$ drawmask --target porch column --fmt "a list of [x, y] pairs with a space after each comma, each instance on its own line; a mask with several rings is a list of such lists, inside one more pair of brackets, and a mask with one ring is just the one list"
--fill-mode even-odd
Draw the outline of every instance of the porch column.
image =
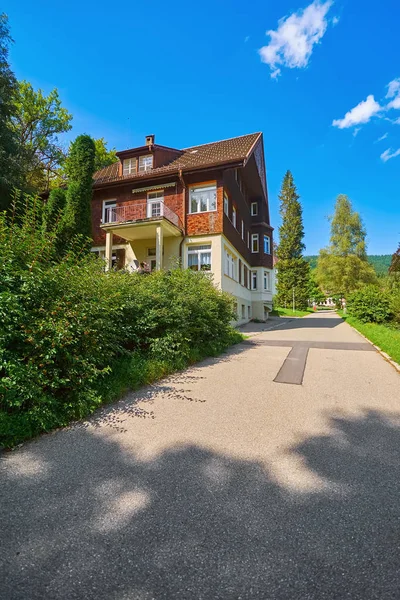
[[112, 231], [107, 231], [106, 234], [105, 256], [106, 264], [105, 269], [106, 271], [111, 270], [112, 266], [112, 251], [113, 239], [113, 235]]
[[156, 270], [161, 270], [162, 266], [163, 243], [163, 232], [162, 227], [161, 225], [157, 225], [156, 230]]

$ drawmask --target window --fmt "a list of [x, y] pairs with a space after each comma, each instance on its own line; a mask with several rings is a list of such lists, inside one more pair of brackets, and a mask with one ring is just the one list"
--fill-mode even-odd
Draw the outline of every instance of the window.
[[154, 247], [152, 247], [147, 249], [147, 253], [148, 257], [155, 257], [156, 255], [156, 248]]
[[143, 156], [139, 157], [139, 172], [144, 172], [152, 169], [153, 167], [153, 155], [145, 155], [147, 156]]
[[251, 239], [252, 237], [252, 247], [251, 249], [252, 253], [258, 253], [259, 251], [259, 234], [252, 234]]
[[236, 228], [237, 222], [237, 218], [236, 209], [237, 208], [233, 207], [232, 212], [232, 222], [235, 228]]
[[210, 271], [211, 269], [211, 243], [206, 245], [192, 246], [188, 248], [188, 268], [197, 271], [201, 270]]
[[252, 307], [248, 306], [248, 319], [252, 318], [251, 317], [251, 308]]
[[250, 248], [250, 234], [248, 230], [247, 235], [247, 247]]
[[229, 218], [229, 199], [226, 193], [224, 193], [224, 212]]
[[236, 279], [236, 258], [228, 252], [226, 250], [225, 257], [225, 274], [233, 279]]
[[244, 274], [243, 272], [244, 278], [243, 276], [244, 287], [248, 288], [248, 269], [246, 265], [244, 265]]
[[252, 290], [256, 290], [257, 288], [257, 271], [252, 271], [252, 278], [251, 283], [252, 281]]
[[123, 175], [135, 174], [137, 171], [137, 163], [136, 158], [128, 158], [130, 159], [125, 159], [123, 162]]
[[238, 264], [238, 280], [241, 285], [242, 282], [242, 263], [241, 259], [239, 259]]
[[244, 222], [242, 219], [241, 224], [241, 234], [243, 241], [245, 237], [245, 235]]
[[190, 189], [190, 203], [189, 210], [190, 214], [197, 213], [215, 211], [216, 209], [216, 197], [217, 193], [215, 184], [210, 186], [198, 187], [194, 187]]
[[245, 317], [245, 308], [246, 308], [244, 304], [242, 304], [241, 307], [241, 314], [243, 320]]
[[107, 201], [103, 201], [102, 218], [102, 223], [109, 223], [116, 222], [117, 218], [116, 209], [116, 201], [114, 200], [105, 200]]
[[268, 271], [264, 271], [263, 277], [264, 289], [265, 290], [270, 290], [270, 275]]
[[266, 235], [264, 235], [264, 253], [266, 254], [270, 254], [270, 237]]
[[258, 213], [258, 203], [256, 202], [252, 202], [251, 205], [251, 216], [256, 216]]
[[148, 193], [147, 210], [147, 218], [155, 217], [159, 217], [163, 215], [163, 211], [164, 193], [162, 189], [161, 191], [151, 192]]

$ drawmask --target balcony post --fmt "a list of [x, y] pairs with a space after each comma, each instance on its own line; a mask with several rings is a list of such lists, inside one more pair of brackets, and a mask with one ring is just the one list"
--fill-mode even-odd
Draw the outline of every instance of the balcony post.
[[112, 254], [113, 236], [113, 232], [111, 231], [107, 231], [106, 234], [105, 256], [106, 264], [105, 269], [106, 271], [111, 270], [112, 266]]
[[162, 227], [161, 225], [157, 225], [156, 230], [156, 270], [161, 270], [162, 266], [162, 260], [163, 240], [163, 232]]

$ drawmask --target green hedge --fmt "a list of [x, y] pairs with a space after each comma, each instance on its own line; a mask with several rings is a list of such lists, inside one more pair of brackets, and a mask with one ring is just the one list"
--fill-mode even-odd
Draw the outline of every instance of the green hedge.
[[349, 314], [364, 323], [383, 323], [389, 320], [393, 317], [393, 302], [389, 293], [379, 288], [378, 286], [368, 285], [355, 292], [348, 297], [347, 306]]
[[103, 262], [84, 250], [85, 244], [77, 243], [59, 263], [54, 258], [54, 250], [57, 240], [48, 235], [44, 236], [34, 208], [28, 207], [21, 222], [14, 218], [10, 223], [4, 215], [0, 219], [0, 444], [8, 445], [89, 414], [103, 401], [114, 399], [126, 388], [143, 384], [203, 357], [220, 351], [239, 337], [230, 326], [233, 315], [232, 298], [214, 287], [209, 275], [181, 269], [149, 275], [139, 275], [117, 272], [103, 273]]

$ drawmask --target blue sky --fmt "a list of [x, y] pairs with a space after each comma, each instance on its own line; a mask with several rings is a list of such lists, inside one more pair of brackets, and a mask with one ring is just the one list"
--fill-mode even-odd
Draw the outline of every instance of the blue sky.
[[303, 203], [307, 253], [314, 254], [329, 241], [329, 224], [325, 217], [331, 213], [338, 193], [347, 193], [366, 223], [370, 254], [393, 253], [400, 240], [400, 152], [400, 80], [400, 47], [398, 40], [400, 5], [397, 0], [382, 0], [379, 4], [362, 0], [323, 1], [269, 0], [248, 2], [204, 0], [200, 3], [151, 1], [111, 4], [102, 0], [58, 3], [42, 0], [4, 0], [2, 9], [8, 14], [14, 43], [10, 58], [16, 75], [47, 91], [57, 86], [64, 104], [74, 115], [72, 136], [85, 132], [103, 138], [118, 149], [142, 144], [145, 134], [154, 133], [159, 144], [184, 147], [263, 130], [272, 225], [279, 227], [278, 193], [283, 175], [288, 168], [293, 174]]

